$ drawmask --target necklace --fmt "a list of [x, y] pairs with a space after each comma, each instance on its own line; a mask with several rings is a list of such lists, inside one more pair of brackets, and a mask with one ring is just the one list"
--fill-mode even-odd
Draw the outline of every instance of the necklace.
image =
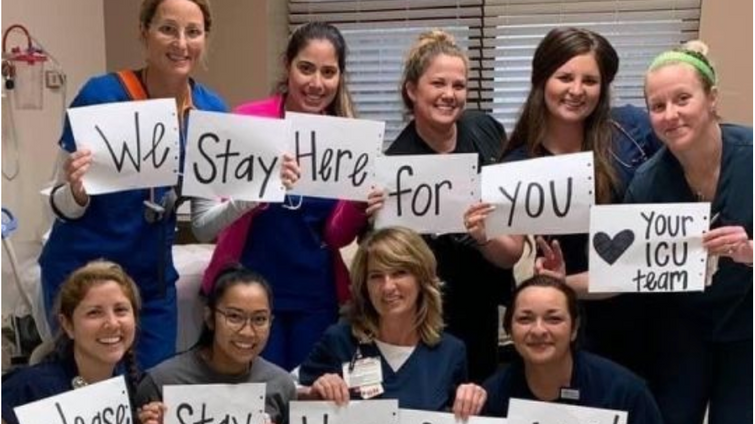
[[88, 382], [81, 376], [75, 376], [71, 381], [72, 388], [75, 390], [84, 387], [88, 385]]

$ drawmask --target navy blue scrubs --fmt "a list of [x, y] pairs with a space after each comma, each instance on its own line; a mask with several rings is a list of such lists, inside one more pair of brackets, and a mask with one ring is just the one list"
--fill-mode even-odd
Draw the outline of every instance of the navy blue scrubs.
[[[649, 327], [653, 351], [649, 382], [667, 424], [691, 424], [702, 423], [706, 407], [710, 401], [709, 424], [720, 424], [753, 422], [752, 347], [753, 328], [752, 267], [722, 257], [712, 283], [704, 292], [667, 294], [653, 297], [653, 325]], [[753, 167], [752, 128], [730, 125], [721, 125], [723, 142], [719, 181], [711, 207], [711, 215], [720, 214], [713, 226], [742, 225], [752, 241]], [[638, 171], [626, 195], [627, 203], [662, 203], [695, 202], [696, 198], [686, 181], [681, 164], [669, 150], [664, 148]]]

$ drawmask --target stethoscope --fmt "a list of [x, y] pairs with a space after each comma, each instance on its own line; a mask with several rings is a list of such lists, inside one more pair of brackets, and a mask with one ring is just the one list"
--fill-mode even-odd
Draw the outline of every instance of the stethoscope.
[[622, 135], [630, 140], [634, 145], [640, 153], [640, 157], [633, 159], [629, 164], [623, 160], [611, 149], [610, 153], [616, 161], [624, 167], [628, 169], [633, 169], [648, 160], [648, 155], [638, 141], [625, 129], [617, 122], [613, 120], [610, 121], [613, 125]]

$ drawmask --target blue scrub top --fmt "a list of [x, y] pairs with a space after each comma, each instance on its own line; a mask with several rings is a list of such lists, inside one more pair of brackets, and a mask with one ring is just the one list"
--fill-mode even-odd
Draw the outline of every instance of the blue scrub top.
[[[380, 357], [382, 369], [384, 393], [378, 399], [397, 399], [401, 408], [435, 411], [444, 411], [452, 406], [457, 386], [467, 382], [467, 368], [465, 347], [461, 341], [445, 333], [438, 344], [430, 346], [420, 342], [404, 364], [396, 372], [391, 368], [374, 343], [359, 343], [352, 334], [350, 325], [342, 323], [330, 327], [301, 366], [299, 373], [301, 385], [312, 385], [318, 377], [328, 373], [342, 374], [342, 363], [351, 361], [359, 347], [362, 357]], [[359, 399], [359, 395], [352, 392], [352, 398]]]
[[[573, 356], [574, 365], [569, 389], [578, 391], [578, 399], [558, 399], [552, 402], [571, 404], [580, 406], [628, 411], [628, 424], [663, 424], [660, 412], [644, 381], [623, 367], [604, 358], [586, 352], [578, 351]], [[531, 391], [526, 380], [523, 360], [518, 357], [513, 363], [488, 379], [484, 384], [488, 397], [482, 415], [506, 418], [508, 412], [509, 399], [514, 398], [530, 400], [540, 400]]]
[[[689, 317], [689, 325], [699, 328], [706, 340], [723, 342], [753, 339], [753, 307], [752, 294], [753, 268], [735, 262], [725, 257], [719, 259], [719, 268], [713, 278], [713, 282], [704, 292], [686, 293], [669, 293], [657, 298], [659, 320], [663, 314], [682, 313]], [[725, 124], [720, 126], [722, 131], [722, 153], [718, 185], [711, 207], [711, 217], [718, 213], [719, 217], [713, 226], [738, 225], [744, 227], [751, 241], [753, 237], [753, 128]], [[639, 169], [627, 192], [625, 202], [630, 203], [664, 203], [697, 202], [696, 198], [686, 181], [683, 168], [676, 158], [667, 148], [663, 148], [652, 159]]]
[[[166, 219], [153, 223], [148, 222], [145, 218], [143, 202], [151, 198], [150, 189], [136, 189], [107, 194], [90, 196], [90, 203], [85, 214], [79, 219], [69, 220], [55, 219], [49, 240], [45, 245], [39, 260], [42, 270], [42, 280], [47, 293], [54, 293], [72, 271], [95, 259], [104, 258], [120, 264], [139, 286], [143, 298], [150, 299], [164, 293], [165, 287], [174, 285], [178, 276], [174, 267], [171, 248], [175, 237], [175, 213], [170, 214]], [[77, 107], [127, 101], [131, 100], [116, 74], [112, 73], [89, 79], [69, 107]], [[226, 111], [226, 106], [217, 95], [198, 83], [191, 81], [192, 102], [197, 110]], [[76, 144], [67, 118], [60, 141], [61, 147], [70, 152], [76, 151]], [[155, 202], [160, 203], [165, 195], [173, 187], [157, 187], [155, 191]], [[182, 130], [181, 139], [181, 164], [183, 160], [185, 138]], [[184, 120], [185, 127], [188, 120]]]

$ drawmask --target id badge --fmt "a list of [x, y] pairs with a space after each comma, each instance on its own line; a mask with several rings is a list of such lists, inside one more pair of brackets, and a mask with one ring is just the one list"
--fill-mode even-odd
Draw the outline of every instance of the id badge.
[[381, 362], [379, 358], [374, 357], [356, 359], [352, 366], [350, 362], [343, 363], [343, 373], [344, 381], [350, 389], [358, 389], [369, 386], [380, 385], [383, 380]]

